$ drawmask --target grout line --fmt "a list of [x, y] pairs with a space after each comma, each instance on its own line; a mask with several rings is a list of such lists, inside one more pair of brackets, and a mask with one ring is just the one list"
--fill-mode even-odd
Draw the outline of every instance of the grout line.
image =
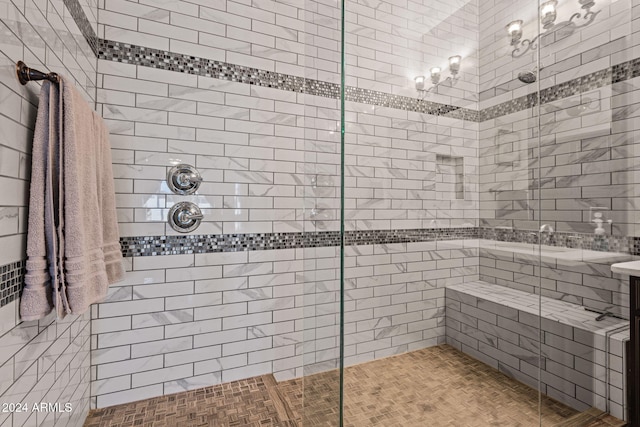
[[63, 0], [65, 6], [78, 26], [91, 49], [96, 56], [98, 55], [98, 39], [97, 35], [78, 0]]

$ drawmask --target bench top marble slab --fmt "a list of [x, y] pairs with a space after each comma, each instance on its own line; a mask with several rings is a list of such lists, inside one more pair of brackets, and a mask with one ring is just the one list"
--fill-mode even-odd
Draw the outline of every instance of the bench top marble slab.
[[501, 286], [481, 281], [475, 281], [462, 284], [451, 285], [446, 288], [491, 302], [509, 307], [535, 315], [541, 314], [544, 318], [601, 335], [629, 324], [629, 321], [611, 317], [607, 317], [600, 321], [595, 320], [598, 314], [586, 310], [580, 305]]
[[632, 276], [640, 276], [640, 260], [637, 261], [625, 262], [613, 264], [611, 267], [611, 271], [615, 273], [625, 274]]

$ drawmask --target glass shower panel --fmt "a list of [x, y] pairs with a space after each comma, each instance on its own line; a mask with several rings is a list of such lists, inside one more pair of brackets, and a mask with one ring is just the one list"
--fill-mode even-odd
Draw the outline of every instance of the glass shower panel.
[[[478, 143], [479, 1], [390, 2], [346, 2], [345, 23], [345, 73], [344, 198], [345, 258], [344, 281], [344, 425], [360, 426], [381, 423], [400, 425], [444, 425], [436, 410], [437, 403], [452, 396], [447, 394], [461, 389], [459, 385], [436, 387], [433, 377], [437, 365], [454, 356], [461, 364], [465, 338], [477, 335], [477, 321], [467, 317], [457, 302], [457, 320], [452, 320], [450, 347], [446, 345], [450, 324], [445, 322], [445, 304], [448, 287], [464, 287], [479, 280], [478, 234], [479, 218]], [[471, 345], [469, 352], [477, 351], [478, 339]]]
[[299, 34], [298, 41], [304, 41], [304, 56], [298, 61], [303, 63], [306, 78], [304, 92], [297, 96], [304, 108], [303, 117], [304, 137], [297, 140], [297, 148], [302, 149], [304, 157], [298, 160], [296, 173], [298, 178], [296, 198], [303, 203], [297, 217], [302, 220], [304, 248], [299, 251], [304, 263], [302, 271], [296, 278], [296, 282], [302, 285], [302, 293], [297, 300], [302, 309], [302, 319], [296, 323], [296, 330], [303, 333], [303, 344], [299, 350], [303, 357], [302, 376], [299, 380], [302, 402], [300, 413], [302, 425], [325, 426], [333, 427], [341, 425], [341, 337], [340, 333], [341, 315], [340, 248], [341, 237], [340, 228], [341, 108], [341, 51], [340, 46], [342, 23], [341, 1], [304, 0], [304, 22], [304, 34]]
[[[305, 139], [304, 184], [300, 187], [304, 201], [304, 228], [303, 235], [307, 243], [303, 250], [304, 270], [299, 279], [303, 284], [303, 319], [300, 325], [303, 331], [303, 406], [302, 425], [340, 426], [341, 393], [340, 386], [340, 343], [341, 300], [340, 291], [340, 225], [339, 221], [340, 191], [339, 161], [340, 141], [339, 100], [322, 100], [320, 105], [311, 105], [314, 101], [311, 96], [306, 95], [307, 113], [305, 117], [306, 134]], [[311, 114], [319, 114], [314, 118]]]
[[555, 408], [548, 409], [548, 402], [540, 399], [540, 283], [539, 229], [540, 183], [538, 172], [540, 165], [537, 155], [539, 143], [539, 90], [537, 72], [538, 55], [536, 48], [539, 32], [538, 2], [497, 0], [493, 2], [482, 2], [480, 17], [480, 151], [480, 279], [488, 306], [495, 309], [495, 325], [483, 322], [479, 328], [490, 340], [488, 344], [481, 344], [480, 355], [481, 359], [505, 375], [505, 384], [511, 384], [521, 398], [522, 422], [538, 424], [541, 417], [558, 423], [564, 419], [565, 414]]
[[548, 28], [542, 28], [538, 68], [541, 100], [539, 164], [540, 204], [536, 209], [541, 223], [548, 231], [541, 234], [541, 265], [538, 271], [541, 283], [541, 349], [542, 355], [540, 388], [544, 394], [579, 412], [592, 407], [621, 419], [625, 418], [624, 344], [628, 339], [628, 278], [611, 273], [611, 264], [632, 259], [638, 221], [636, 197], [637, 193], [634, 138], [638, 129], [636, 95], [638, 83], [632, 68], [634, 56], [631, 20], [632, 5], [630, 0], [559, 2], [551, 8], [541, 4], [541, 22], [548, 21]]

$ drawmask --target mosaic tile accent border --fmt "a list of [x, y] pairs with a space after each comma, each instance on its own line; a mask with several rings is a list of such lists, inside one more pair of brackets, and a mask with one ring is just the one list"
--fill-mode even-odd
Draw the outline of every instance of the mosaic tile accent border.
[[407, 243], [437, 241], [457, 240], [464, 239], [478, 239], [478, 228], [474, 227], [459, 227], [457, 228], [441, 228], [419, 229], [385, 230], [371, 230], [347, 231], [345, 238], [347, 245], [391, 244], [396, 243]]
[[92, 50], [95, 55], [98, 56], [98, 37], [91, 23], [88, 19], [83, 9], [78, 0], [64, 0], [64, 3]]
[[409, 111], [470, 121], [475, 122], [479, 122], [479, 112], [471, 109], [414, 98], [390, 94], [382, 92], [347, 86], [345, 93], [345, 99], [349, 101]]
[[581, 77], [541, 90], [539, 99], [537, 93], [530, 94], [481, 110], [479, 114], [479, 120], [481, 122], [528, 109], [537, 106], [539, 102], [544, 104], [624, 81], [640, 76], [640, 57], [629, 61], [615, 65], [609, 68], [597, 71]]
[[2, 307], [17, 299], [22, 291], [25, 273], [26, 261], [24, 260], [1, 266], [0, 267], [0, 307]]
[[[323, 232], [208, 235], [140, 236], [121, 238], [122, 253], [124, 257], [178, 255], [185, 254], [230, 252], [325, 247], [336, 247], [340, 245], [340, 234], [337, 230]], [[481, 239], [534, 244], [538, 241], [539, 233], [529, 230], [517, 230], [483, 227], [460, 227], [454, 228], [412, 229], [394, 230], [368, 230], [346, 231], [345, 236], [345, 246], [360, 245], [406, 243], [457, 240]], [[552, 240], [546, 243], [553, 246], [609, 252], [619, 252], [640, 256], [640, 237], [628, 236], [604, 236], [604, 241], [596, 241], [594, 234], [562, 232], [554, 232]], [[0, 308], [18, 298], [23, 286], [26, 263], [24, 260], [0, 266]]]
[[[208, 77], [318, 96], [335, 99], [340, 98], [340, 85], [332, 83], [238, 65], [172, 52], [108, 40], [99, 39], [98, 58], [113, 61]], [[473, 121], [478, 121], [478, 112], [470, 109], [413, 98], [348, 86], [346, 90], [346, 99], [350, 101], [434, 115]]]
[[[122, 252], [125, 257], [227, 252], [306, 248], [340, 246], [340, 234], [337, 230], [323, 232], [272, 233], [252, 234], [214, 235], [183, 235], [140, 237], [121, 237]], [[353, 245], [405, 243], [477, 238], [479, 229], [472, 227], [456, 228], [423, 229], [351, 231], [345, 232], [345, 245]]]
[[[544, 241], [545, 245], [568, 248], [608, 252], [613, 252], [628, 253], [632, 255], [640, 255], [640, 237], [626, 236], [616, 236], [606, 235], [600, 240], [595, 240], [595, 234], [591, 233], [559, 232], [557, 230], [549, 239]], [[479, 227], [478, 238], [488, 240], [521, 243], [537, 244], [540, 237], [540, 233], [530, 230], [515, 230], [500, 228]]]
[[[527, 95], [478, 111], [466, 108], [419, 99], [349, 86], [345, 90], [346, 101], [349, 101], [476, 122], [482, 122], [537, 106], [539, 102], [543, 104], [623, 81], [640, 76], [640, 57], [542, 90], [539, 95], [535, 93]], [[101, 59], [203, 76], [325, 97], [339, 100], [340, 86], [337, 84], [238, 65], [114, 41], [99, 39], [97, 56]]]
[[[122, 256], [129, 257], [248, 251], [307, 248], [322, 247], [336, 247], [340, 245], [340, 234], [337, 230], [324, 232], [243, 234], [147, 236], [121, 237]], [[459, 227], [453, 228], [411, 229], [393, 230], [368, 230], [346, 231], [345, 236], [345, 246], [404, 243], [456, 240], [481, 239], [520, 243], [537, 244], [540, 234], [530, 230], [517, 230], [483, 227]], [[604, 240], [596, 241], [594, 234], [565, 232], [555, 232], [550, 240], [543, 243], [551, 246], [610, 252], [619, 252], [640, 255], [640, 237], [626, 236], [604, 236]]]
[[178, 235], [143, 237], [121, 237], [122, 255], [126, 257], [208, 253], [266, 250], [338, 246], [340, 242], [340, 232], [293, 233], [277, 233], [210, 235]]

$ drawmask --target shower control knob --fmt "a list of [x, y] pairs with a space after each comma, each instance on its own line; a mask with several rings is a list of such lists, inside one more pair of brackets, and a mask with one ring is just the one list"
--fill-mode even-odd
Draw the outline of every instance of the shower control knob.
[[181, 202], [174, 205], [169, 212], [168, 221], [172, 228], [177, 231], [183, 233], [188, 233], [198, 228], [201, 222], [204, 217], [199, 207], [191, 202]]
[[173, 167], [168, 171], [167, 178], [167, 184], [173, 193], [183, 195], [189, 195], [195, 193], [198, 189], [203, 180], [202, 177], [196, 168], [187, 164], [180, 164]]

